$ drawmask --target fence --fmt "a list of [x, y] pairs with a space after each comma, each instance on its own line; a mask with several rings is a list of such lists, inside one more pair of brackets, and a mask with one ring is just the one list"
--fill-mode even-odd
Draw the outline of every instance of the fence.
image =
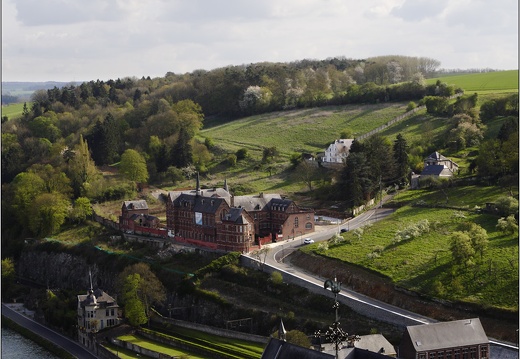
[[[415, 108], [403, 114], [396, 117], [385, 124], [360, 136], [356, 137], [356, 141], [360, 141], [367, 138], [372, 135], [376, 133], [380, 132], [392, 125], [408, 117], [409, 117], [415, 113], [426, 108], [426, 107], [427, 106], [423, 105]], [[450, 96], [449, 99], [451, 99], [459, 97], [463, 95], [463, 93], [457, 93], [457, 94]]]

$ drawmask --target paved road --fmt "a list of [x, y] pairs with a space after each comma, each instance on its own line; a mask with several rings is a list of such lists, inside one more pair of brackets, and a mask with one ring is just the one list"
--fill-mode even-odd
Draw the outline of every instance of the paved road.
[[76, 342], [42, 325], [28, 317], [20, 313], [15, 309], [21, 307], [18, 305], [6, 304], [2, 303], [2, 315], [12, 320], [18, 324], [28, 329], [65, 350], [77, 358], [86, 359], [97, 359], [98, 357]]
[[[306, 281], [322, 288], [326, 279], [334, 279], [332, 278], [322, 278], [307, 272], [303, 268], [296, 267], [284, 262], [284, 258], [291, 254], [292, 252], [305, 245], [302, 238], [297, 237], [295, 240], [287, 240], [269, 245], [271, 249], [268, 253], [264, 263], [279, 270], [298, 277]], [[338, 301], [342, 302], [342, 298], [347, 298], [387, 312], [400, 317], [408, 324], [405, 325], [428, 324], [438, 322], [435, 320], [377, 300], [351, 290], [342, 288], [338, 296]], [[346, 222], [336, 225], [332, 225], [324, 227], [311, 234], [304, 236], [307, 238], [312, 238], [315, 242], [326, 241], [342, 229], [352, 230], [383, 219], [395, 210], [387, 208], [374, 208]], [[497, 345], [508, 350], [518, 351], [518, 346], [513, 344], [489, 338], [491, 344]]]

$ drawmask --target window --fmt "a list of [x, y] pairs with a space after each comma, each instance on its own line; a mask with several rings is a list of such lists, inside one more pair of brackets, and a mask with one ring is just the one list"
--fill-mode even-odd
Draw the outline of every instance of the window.
[[429, 352], [428, 354], [428, 358], [431, 359], [436, 359], [436, 352]]
[[452, 352], [451, 350], [447, 350], [445, 353], [445, 359], [452, 359]]
[[481, 359], [487, 359], [488, 357], [488, 349], [487, 345], [484, 345], [480, 346], [480, 355]]
[[419, 353], [419, 359], [426, 359], [426, 353]]
[[294, 219], [294, 227], [297, 228], [299, 227], [299, 219], [300, 218], [296, 217]]
[[460, 349], [455, 349], [454, 352], [454, 359], [460, 359]]

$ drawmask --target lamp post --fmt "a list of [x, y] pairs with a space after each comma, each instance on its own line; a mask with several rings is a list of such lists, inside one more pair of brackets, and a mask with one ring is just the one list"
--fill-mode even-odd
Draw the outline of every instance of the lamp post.
[[[338, 315], [339, 303], [337, 299], [337, 295], [341, 290], [341, 282], [338, 282], [336, 277], [334, 277], [334, 280], [327, 279], [324, 283], [324, 289], [330, 288], [331, 292], [334, 293], [334, 302], [333, 309], [335, 309], [335, 322], [328, 329], [324, 334], [326, 339], [334, 343], [335, 349], [335, 358], [338, 359], [339, 355], [340, 345], [345, 341], [352, 341], [361, 339], [357, 335], [349, 336], [340, 326], [339, 317]], [[319, 335], [321, 336], [321, 332]], [[320, 341], [321, 344], [321, 338]]]

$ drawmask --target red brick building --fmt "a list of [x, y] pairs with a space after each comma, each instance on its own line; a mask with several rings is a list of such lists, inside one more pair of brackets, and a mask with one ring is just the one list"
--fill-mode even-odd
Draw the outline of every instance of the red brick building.
[[133, 201], [124, 201], [122, 207], [122, 213], [119, 220], [120, 229], [124, 231], [134, 231], [141, 228], [158, 229], [160, 225], [160, 221], [157, 217], [149, 215], [149, 210], [146, 200], [135, 200]]
[[264, 194], [245, 196], [236, 196], [231, 195], [225, 182], [224, 188], [201, 189], [198, 177], [196, 190], [186, 191], [173, 191], [168, 193], [166, 206], [167, 228], [173, 231], [177, 239], [205, 247], [227, 251], [250, 252], [253, 246], [273, 241], [294, 238], [314, 231], [314, 210], [299, 208], [294, 202], [277, 194]]

